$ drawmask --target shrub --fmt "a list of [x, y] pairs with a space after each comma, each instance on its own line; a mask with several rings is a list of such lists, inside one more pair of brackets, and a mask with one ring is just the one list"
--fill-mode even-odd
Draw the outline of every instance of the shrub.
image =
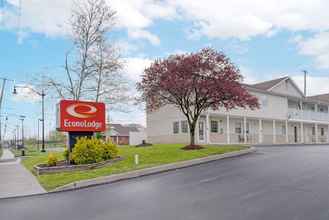
[[118, 150], [116, 145], [110, 142], [105, 142], [104, 144], [103, 142], [102, 148], [103, 152], [102, 155], [104, 160], [107, 160], [115, 158], [118, 156]]
[[100, 162], [102, 161], [111, 159], [117, 157], [118, 153], [117, 147], [113, 144], [108, 142], [105, 142], [101, 140], [94, 137], [90, 139], [90, 138], [83, 137], [78, 139], [76, 144], [75, 145], [71, 154], [73, 160], [75, 164], [88, 164]]
[[65, 161], [69, 161], [70, 157], [70, 153], [68, 149], [65, 149], [63, 152], [63, 156], [65, 160]]
[[58, 161], [58, 160], [55, 154], [51, 153], [49, 154], [48, 155], [48, 161], [47, 162], [48, 166], [52, 167], [50, 166], [56, 166]]

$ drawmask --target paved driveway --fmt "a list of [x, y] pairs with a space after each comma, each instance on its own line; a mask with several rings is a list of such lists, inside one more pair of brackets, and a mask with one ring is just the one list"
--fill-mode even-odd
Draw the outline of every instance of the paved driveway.
[[84, 189], [76, 191], [17, 199], [0, 200], [0, 219], [13, 220], [19, 219], [32, 220], [56, 220], [60, 219], [103, 220], [141, 219], [146, 220], [297, 220], [329, 220], [329, 146], [308, 146], [306, 147], [273, 147], [259, 148], [258, 152], [251, 155], [211, 163], [138, 179]]

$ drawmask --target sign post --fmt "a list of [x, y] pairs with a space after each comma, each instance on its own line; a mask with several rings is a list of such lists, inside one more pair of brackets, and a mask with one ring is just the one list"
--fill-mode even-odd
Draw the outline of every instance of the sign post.
[[69, 136], [68, 143], [69, 149], [71, 152], [76, 142], [77, 138], [82, 137], [92, 137], [95, 132], [100, 132], [105, 131], [106, 127], [105, 118], [105, 103], [68, 100], [61, 100], [58, 105], [57, 112], [57, 129], [60, 131], [68, 132]]

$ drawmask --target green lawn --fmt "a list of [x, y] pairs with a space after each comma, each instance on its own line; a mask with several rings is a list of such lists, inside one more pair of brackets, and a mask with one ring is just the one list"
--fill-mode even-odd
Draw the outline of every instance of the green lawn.
[[[217, 146], [205, 146], [205, 148], [201, 150], [186, 151], [181, 149], [184, 145], [176, 144], [168, 145], [162, 144], [164, 145], [155, 145], [151, 147], [140, 148], [125, 146], [119, 148], [119, 155], [125, 159], [110, 166], [105, 167], [93, 170], [72, 172], [53, 174], [41, 175], [37, 177], [42, 186], [47, 190], [51, 190], [69, 183], [81, 180], [99, 177], [123, 172], [166, 164], [181, 161], [204, 157], [211, 155], [218, 154], [245, 149], [246, 146], [237, 145]], [[30, 170], [32, 171], [35, 164], [44, 163], [47, 161], [47, 154], [37, 153], [40, 155], [35, 155], [32, 157], [24, 159], [22, 163]], [[140, 162], [138, 166], [134, 165], [134, 155], [138, 153]], [[55, 152], [59, 159], [63, 159], [62, 153]]]

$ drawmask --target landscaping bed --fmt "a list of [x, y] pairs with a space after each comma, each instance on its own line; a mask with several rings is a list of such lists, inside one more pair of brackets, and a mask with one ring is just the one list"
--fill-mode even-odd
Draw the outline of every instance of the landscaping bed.
[[91, 164], [71, 165], [67, 163], [68, 162], [63, 160], [58, 162], [56, 166], [48, 166], [48, 164], [40, 164], [34, 165], [34, 170], [35, 174], [39, 175], [55, 173], [78, 171], [89, 170], [99, 168], [110, 165], [116, 162], [123, 160], [123, 158], [121, 157], [117, 157], [117, 158], [109, 160]]
[[[82, 180], [90, 179], [102, 176], [108, 176], [114, 174], [122, 173], [130, 171], [153, 167], [176, 162], [189, 160], [220, 154], [242, 150], [247, 148], [247, 146], [240, 145], [204, 146], [204, 148], [200, 150], [193, 150], [187, 151], [182, 149], [183, 144], [154, 144], [153, 146], [145, 147], [140, 147], [124, 146], [118, 148], [119, 152], [118, 155], [124, 158], [124, 159], [110, 165], [99, 168], [88, 170], [57, 173], [50, 174], [38, 175], [37, 178], [42, 186], [49, 191], [61, 186], [74, 182]], [[22, 161], [24, 166], [32, 172], [33, 172], [35, 164], [47, 163], [47, 154], [40, 154], [32, 157], [26, 158]], [[63, 154], [59, 152], [52, 152], [57, 156], [59, 161], [64, 159]], [[135, 166], [134, 157], [137, 153], [139, 156], [139, 164]]]

